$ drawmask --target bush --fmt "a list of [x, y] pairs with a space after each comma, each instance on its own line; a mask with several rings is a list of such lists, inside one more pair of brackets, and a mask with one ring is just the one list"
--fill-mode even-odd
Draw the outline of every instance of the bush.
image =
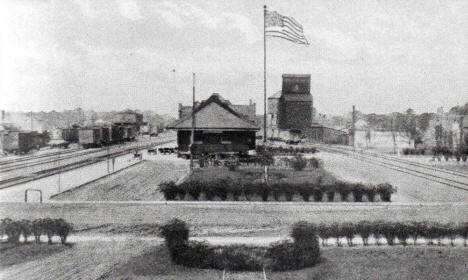
[[18, 243], [21, 233], [21, 225], [18, 221], [14, 221], [10, 219], [3, 219], [2, 222], [5, 234], [6, 234], [7, 238], [7, 242], [12, 243]]
[[184, 187], [188, 188], [187, 189], [187, 191], [194, 200], [199, 200], [200, 194], [201, 196], [202, 188], [201, 183], [197, 181], [189, 181], [191, 182], [184, 183]]
[[353, 242], [354, 235], [356, 234], [356, 228], [353, 223], [347, 222], [349, 223], [343, 223], [340, 228], [341, 232], [342, 232], [341, 235], [342, 235], [346, 238], [348, 246], [352, 247], [354, 245]]
[[336, 189], [340, 194], [342, 202], [343, 201], [348, 201], [348, 197], [351, 192], [351, 187], [350, 189], [349, 185], [344, 182], [337, 182], [336, 185]]
[[302, 171], [307, 165], [308, 161], [306, 159], [305, 160], [301, 154], [296, 154], [294, 158], [295, 159], [290, 160], [290, 163], [294, 170], [298, 171]]
[[395, 191], [396, 193], [396, 188], [395, 188], [391, 185], [387, 183], [382, 183], [377, 186], [377, 193], [379, 194], [382, 201], [389, 202], [391, 201], [391, 193], [392, 195]]
[[159, 188], [160, 192], [162, 192], [166, 200], [175, 200], [175, 199], [177, 195], [177, 186], [174, 184], [176, 183], [172, 181], [170, 182], [165, 182], [161, 184], [160, 184]]
[[320, 186], [315, 186], [312, 190], [313, 195], [315, 203], [316, 202], [321, 202], [323, 198], [324, 192], [323, 188]]
[[335, 191], [335, 186], [331, 185], [327, 185], [322, 187], [326, 190], [325, 193], [327, 196], [328, 203], [329, 202], [333, 202], [335, 199], [335, 195], [336, 189]]
[[362, 183], [352, 184], [351, 188], [352, 194], [353, 192], [354, 200], [357, 202], [362, 202], [362, 199], [365, 192], [365, 187]]
[[243, 192], [246, 199], [246, 200], [250, 201], [257, 192], [257, 189], [256, 184], [251, 183], [247, 183], [242, 186]]
[[410, 234], [411, 233], [410, 228], [407, 224], [403, 223], [396, 223], [395, 225], [394, 223], [394, 228], [395, 234], [400, 244], [401, 244], [405, 246], [407, 245], [407, 239], [409, 238]]
[[295, 192], [295, 190], [290, 186], [286, 186], [283, 191], [285, 195], [286, 199], [286, 201], [292, 201], [293, 196]]
[[313, 191], [312, 192], [312, 187], [308, 184], [304, 183], [306, 184], [302, 184], [297, 187], [299, 193], [303, 200], [303, 201], [308, 202], [311, 195]]
[[73, 229], [73, 225], [69, 223], [62, 219], [59, 219], [55, 220], [55, 233], [60, 237], [61, 241], [62, 244], [66, 244], [66, 240], [69, 234], [72, 230]]
[[323, 222], [319, 224], [317, 228], [317, 232], [319, 236], [322, 240], [322, 246], [326, 246], [327, 244], [327, 242], [326, 242], [328, 238], [333, 237], [333, 234], [331, 228], [324, 223]]
[[258, 192], [262, 199], [262, 201], [268, 201], [269, 194], [271, 190], [271, 187], [265, 183], [260, 183], [258, 186]]
[[361, 236], [363, 243], [364, 246], [368, 246], [368, 240], [370, 236], [372, 233], [373, 224], [369, 223], [371, 222], [364, 221], [360, 221], [356, 226], [356, 232]]
[[254, 247], [250, 247], [245, 245], [232, 245], [230, 246], [224, 246], [220, 248], [220, 252], [216, 254], [217, 263], [216, 267], [223, 266], [219, 268], [234, 271], [261, 271], [265, 264], [264, 255], [264, 250], [260, 250]]
[[377, 194], [377, 190], [376, 186], [372, 185], [370, 185], [365, 187], [364, 191], [369, 202], [374, 202], [375, 200], [375, 195]]
[[218, 180], [214, 182], [214, 188], [213, 186], [214, 195], [218, 196], [222, 201], [225, 201], [227, 198], [229, 182], [226, 180]]
[[188, 240], [189, 236], [189, 230], [187, 224], [183, 221], [176, 218], [171, 220], [166, 224], [159, 227], [161, 237], [165, 238], [166, 245], [170, 248], [177, 244], [186, 244]]
[[271, 187], [274, 199], [276, 200], [274, 201], [279, 201], [282, 193], [283, 193], [281, 185], [277, 184], [273, 184], [272, 186], [271, 184]]
[[316, 158], [312, 157], [312, 158], [307, 159], [308, 165], [309, 167], [314, 168], [321, 168], [323, 166], [323, 162], [320, 160]]
[[316, 230], [314, 225], [303, 222], [299, 222], [292, 226], [291, 236], [295, 242], [286, 241], [280, 242], [270, 246], [267, 250], [266, 257], [271, 258], [270, 267], [273, 271], [280, 271], [298, 269], [315, 265], [320, 260], [320, 248]]
[[465, 247], [467, 246], [468, 232], [468, 222], [461, 223], [458, 227], [457, 231], [460, 236], [463, 237], [464, 241], [464, 245]]

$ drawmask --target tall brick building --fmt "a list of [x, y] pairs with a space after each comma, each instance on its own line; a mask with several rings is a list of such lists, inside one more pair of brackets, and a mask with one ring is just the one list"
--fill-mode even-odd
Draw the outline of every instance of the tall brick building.
[[268, 101], [269, 117], [272, 130], [278, 131], [283, 130], [292, 131], [302, 135], [312, 124], [312, 116], [313, 100], [310, 91], [310, 75], [290, 74], [282, 74], [282, 90], [269, 98]]

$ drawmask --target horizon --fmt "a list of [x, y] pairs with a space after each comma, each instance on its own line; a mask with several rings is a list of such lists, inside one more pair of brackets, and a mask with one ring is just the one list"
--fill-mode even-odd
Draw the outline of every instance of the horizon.
[[84, 110], [119, 111], [129, 107], [177, 116], [178, 103], [189, 104], [191, 99], [192, 81], [191, 73], [196, 72], [197, 100], [206, 99], [215, 91], [234, 104], [248, 104], [250, 98], [257, 104], [257, 112], [263, 113], [263, 4], [267, 4], [269, 10], [293, 17], [302, 24], [310, 46], [301, 46], [279, 39], [267, 38], [267, 95], [271, 96], [281, 89], [281, 74], [307, 73], [311, 75], [311, 92], [317, 112], [329, 115], [342, 115], [351, 111], [351, 106], [364, 113], [388, 114], [412, 108], [416, 113], [435, 112], [442, 106], [446, 111], [455, 106], [463, 106], [468, 100], [468, 56], [465, 51], [468, 47], [468, 3], [457, 1], [394, 1], [390, 2], [364, 1], [349, 3], [338, 1], [300, 1], [292, 5], [279, 1], [238, 1], [226, 3], [214, 1], [65, 1], [19, 1], [5, 0], [0, 3], [1, 43], [0, 89], [2, 93], [0, 109], [8, 111], [62, 111], [80, 107]]

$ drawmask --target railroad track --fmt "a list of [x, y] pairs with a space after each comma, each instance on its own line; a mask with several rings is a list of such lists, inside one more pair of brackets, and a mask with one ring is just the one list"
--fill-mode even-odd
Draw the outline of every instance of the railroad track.
[[81, 150], [81, 148], [76, 148], [72, 149], [68, 149], [64, 151], [55, 152], [42, 154], [38, 155], [24, 156], [18, 158], [2, 160], [0, 162], [0, 167], [11, 164], [38, 159], [42, 158], [55, 156], [59, 154], [65, 154], [70, 153]]
[[44, 156], [26, 160], [20, 162], [6, 163], [0, 164], [0, 173], [4, 173], [23, 168], [35, 166], [53, 162], [57, 161], [59, 157], [61, 161], [78, 156], [81, 156], [100, 152], [103, 150], [84, 150], [78, 149], [74, 151], [65, 151], [58, 153], [48, 154], [47, 157]]
[[454, 172], [432, 167], [422, 164], [417, 164], [403, 160], [398, 160], [393, 158], [377, 155], [360, 153], [337, 147], [324, 146], [320, 146], [319, 149], [333, 153], [338, 153], [362, 161], [370, 163], [407, 174], [451, 187], [463, 190], [468, 192], [468, 175], [461, 172]]
[[77, 161], [63, 165], [50, 168], [31, 173], [31, 174], [19, 176], [2, 180], [0, 180], [0, 189], [10, 188], [20, 184], [28, 182], [57, 174], [63, 172], [68, 171], [90, 165], [103, 161], [107, 160], [109, 158], [114, 158], [125, 155], [131, 153], [136, 150], [141, 150], [173, 142], [175, 140], [165, 140], [155, 143], [150, 143], [146, 144], [136, 147], [129, 147], [101, 155], [95, 157]]

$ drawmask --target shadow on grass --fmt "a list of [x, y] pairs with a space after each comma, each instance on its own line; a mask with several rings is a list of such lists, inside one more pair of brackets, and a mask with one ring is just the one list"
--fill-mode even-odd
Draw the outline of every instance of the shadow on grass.
[[0, 261], [0, 267], [6, 267], [39, 259], [44, 258], [71, 248], [75, 245], [70, 243], [63, 245], [59, 243], [48, 244], [46, 243], [40, 243], [38, 244], [33, 242], [23, 243], [16, 243], [0, 242], [0, 252], [1, 256]]

